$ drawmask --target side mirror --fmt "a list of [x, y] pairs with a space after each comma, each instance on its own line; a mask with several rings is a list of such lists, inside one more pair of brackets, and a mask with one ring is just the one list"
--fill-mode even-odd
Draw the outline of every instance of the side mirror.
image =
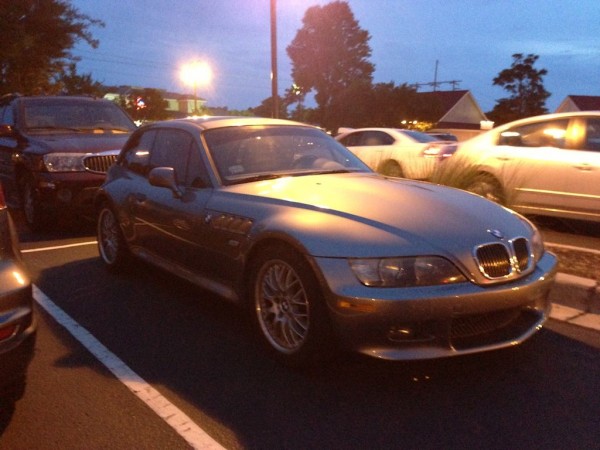
[[171, 190], [175, 198], [181, 198], [183, 195], [182, 191], [179, 188], [176, 181], [176, 176], [174, 168], [170, 167], [158, 167], [151, 170], [149, 174], [149, 181], [152, 186], [167, 188]]

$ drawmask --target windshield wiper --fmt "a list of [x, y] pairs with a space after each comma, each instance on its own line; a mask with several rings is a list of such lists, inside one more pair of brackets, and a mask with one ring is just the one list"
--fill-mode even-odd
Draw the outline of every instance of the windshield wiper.
[[259, 174], [251, 176], [232, 179], [229, 179], [229, 184], [237, 184], [253, 182], [259, 181], [270, 180], [280, 178], [283, 176], [280, 174]]
[[84, 130], [80, 128], [69, 127], [59, 126], [32, 126], [34, 127], [30, 127], [26, 128], [30, 131], [39, 130], [58, 130], [75, 131], [80, 132]]

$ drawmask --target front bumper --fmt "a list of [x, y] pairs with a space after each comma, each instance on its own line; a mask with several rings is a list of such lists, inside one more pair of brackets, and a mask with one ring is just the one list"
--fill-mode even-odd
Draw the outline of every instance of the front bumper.
[[59, 173], [44, 173], [36, 173], [36, 193], [38, 196], [40, 206], [46, 210], [54, 212], [62, 210], [69, 210], [88, 213], [93, 212], [93, 199], [95, 194], [104, 181], [107, 175], [87, 172]]
[[316, 260], [325, 279], [329, 293], [327, 300], [333, 324], [341, 345], [348, 349], [381, 359], [394, 360], [428, 359], [487, 351], [516, 345], [524, 341], [540, 329], [550, 313], [549, 292], [556, 274], [557, 260], [553, 254], [546, 252], [533, 273], [523, 278], [506, 283], [483, 287], [470, 283], [414, 288], [369, 288], [359, 284], [349, 269], [346, 261], [322, 258]]

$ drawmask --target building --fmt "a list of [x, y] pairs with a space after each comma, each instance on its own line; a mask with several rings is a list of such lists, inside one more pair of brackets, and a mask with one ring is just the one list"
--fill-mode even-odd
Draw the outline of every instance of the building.
[[567, 112], [590, 111], [600, 110], [600, 96], [576, 95], [568, 95], [558, 107], [555, 112], [558, 113]]
[[[191, 115], [197, 110], [202, 110], [205, 106], [206, 100], [200, 97], [195, 98], [191, 95], [175, 93], [160, 89], [153, 89], [159, 92], [167, 103], [166, 111], [171, 118], [179, 118]], [[104, 95], [106, 99], [117, 102], [121, 99], [128, 101], [132, 101], [131, 96], [137, 93], [143, 92], [147, 88], [129, 86], [110, 87], [109, 92]]]
[[489, 122], [487, 118], [469, 90], [453, 90], [451, 91], [438, 91], [418, 93], [419, 99], [426, 104], [431, 105], [441, 114], [433, 129], [429, 131], [450, 133], [456, 135], [459, 140], [465, 140], [478, 134], [483, 130], [491, 128], [494, 122]]

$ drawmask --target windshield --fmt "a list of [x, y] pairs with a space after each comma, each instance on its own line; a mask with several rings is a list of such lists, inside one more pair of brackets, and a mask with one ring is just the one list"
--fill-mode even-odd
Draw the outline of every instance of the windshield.
[[277, 126], [252, 126], [232, 127], [206, 131], [204, 135], [211, 157], [224, 184], [232, 184], [276, 177], [320, 173], [371, 171], [359, 159], [327, 134], [315, 128], [300, 126], [275, 125]]
[[108, 132], [116, 133], [129, 132], [135, 130], [135, 125], [127, 115], [117, 106], [107, 101], [66, 99], [43, 98], [24, 102], [23, 107], [23, 126], [29, 131], [46, 131], [50, 130]]

